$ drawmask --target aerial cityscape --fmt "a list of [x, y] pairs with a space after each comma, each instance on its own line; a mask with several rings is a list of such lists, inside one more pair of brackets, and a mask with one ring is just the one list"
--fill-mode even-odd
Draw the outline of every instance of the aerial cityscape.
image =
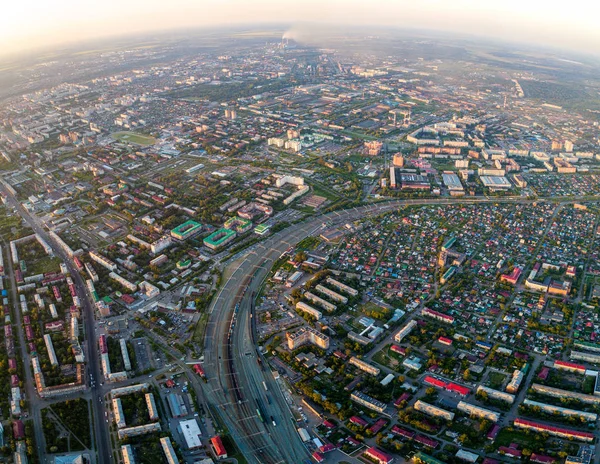
[[479, 463], [599, 464], [600, 356], [600, 57], [577, 51], [389, 27], [316, 29], [268, 24], [137, 35], [0, 57], [0, 292], [4, 328], [0, 332], [0, 463], [142, 464]]

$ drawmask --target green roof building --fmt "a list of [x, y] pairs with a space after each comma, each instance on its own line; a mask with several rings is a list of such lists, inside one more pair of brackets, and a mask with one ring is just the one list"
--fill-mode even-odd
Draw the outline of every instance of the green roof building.
[[224, 223], [224, 228], [228, 229], [233, 230], [240, 234], [244, 233], [251, 229], [252, 223], [250, 220], [238, 217], [233, 217], [229, 219]]
[[271, 225], [261, 224], [254, 229], [254, 233], [261, 236], [266, 234], [271, 229]]
[[226, 228], [222, 228], [213, 233], [204, 239], [203, 243], [207, 247], [213, 250], [215, 250], [234, 240], [237, 235], [235, 231]]
[[183, 260], [183, 259], [176, 263], [176, 267], [181, 270], [188, 268], [191, 264], [191, 260], [189, 259]]
[[171, 236], [176, 239], [182, 241], [187, 239], [200, 232], [202, 228], [202, 224], [196, 222], [192, 220], [189, 220], [184, 223], [171, 230]]

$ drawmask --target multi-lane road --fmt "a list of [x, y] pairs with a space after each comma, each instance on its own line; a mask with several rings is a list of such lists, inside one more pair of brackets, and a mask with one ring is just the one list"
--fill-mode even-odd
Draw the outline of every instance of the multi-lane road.
[[[21, 204], [2, 180], [0, 184], [0, 191], [5, 195], [7, 205], [13, 208], [32, 229], [37, 234], [52, 248], [54, 255], [62, 259], [66, 265], [71, 275], [83, 308], [86, 345], [85, 353], [88, 369], [88, 374], [96, 381], [90, 384], [90, 389], [92, 396], [91, 404], [93, 413], [97, 455], [99, 464], [114, 462], [112, 457], [111, 448], [107, 427], [104, 421], [105, 406], [103, 401], [98, 401], [102, 394], [100, 387], [101, 372], [95, 334], [95, 310], [88, 294], [87, 289], [81, 276], [75, 267], [72, 260], [45, 230], [39, 218], [29, 213]], [[29, 399], [32, 404], [32, 410], [36, 410], [36, 404], [41, 400], [33, 393], [34, 389], [30, 373], [26, 378], [28, 385], [26, 392], [30, 395]], [[41, 430], [40, 424], [34, 424], [36, 429]], [[28, 364], [25, 368], [28, 372], [30, 368]], [[30, 358], [24, 358], [24, 363]]]

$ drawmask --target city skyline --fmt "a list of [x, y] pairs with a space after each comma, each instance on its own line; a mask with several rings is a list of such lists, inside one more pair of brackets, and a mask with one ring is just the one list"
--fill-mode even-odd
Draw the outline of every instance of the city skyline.
[[450, 4], [436, 0], [415, 3], [403, 0], [396, 2], [381, 0], [373, 4], [355, 1], [324, 0], [319, 2], [311, 0], [301, 2], [261, 0], [250, 3], [237, 0], [227, 0], [223, 2], [175, 0], [167, 5], [155, 0], [143, 2], [138, 0], [95, 2], [84, 5], [73, 0], [62, 0], [50, 3], [37, 0], [24, 0], [3, 5], [0, 17], [0, 38], [4, 45], [2, 54], [13, 54], [42, 47], [49, 48], [76, 44], [82, 41], [154, 32], [220, 26], [234, 26], [256, 24], [284, 24], [307, 23], [343, 26], [382, 26], [403, 29], [422, 29], [462, 34], [574, 50], [595, 55], [600, 48], [600, 34], [595, 27], [595, 18], [600, 11], [600, 7], [581, 0], [570, 2], [544, 2], [537, 0], [525, 2], [509, 1], [477, 2], [473, 0], [461, 0]]

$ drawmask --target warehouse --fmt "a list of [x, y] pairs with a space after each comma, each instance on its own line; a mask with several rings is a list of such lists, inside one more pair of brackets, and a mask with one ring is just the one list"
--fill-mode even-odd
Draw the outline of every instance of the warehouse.
[[510, 189], [512, 186], [508, 180], [503, 176], [480, 176], [480, 180], [485, 188], [489, 188], [491, 190], [503, 190]]
[[188, 449], [196, 449], [202, 447], [201, 432], [197, 422], [194, 418], [189, 420], [181, 421], [179, 424], [179, 428], [185, 440]]

